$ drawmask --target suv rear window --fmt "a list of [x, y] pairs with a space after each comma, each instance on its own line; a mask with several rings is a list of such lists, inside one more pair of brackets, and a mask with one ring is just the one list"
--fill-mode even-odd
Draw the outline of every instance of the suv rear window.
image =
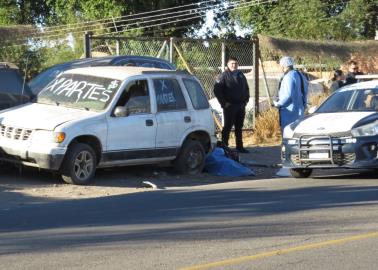
[[164, 111], [177, 110], [181, 110], [186, 109], [186, 105], [185, 100], [180, 87], [176, 79], [153, 79], [154, 84], [155, 92], [157, 103], [157, 108], [159, 112]]
[[183, 79], [184, 84], [187, 90], [191, 100], [193, 107], [198, 110], [203, 109], [207, 109], [209, 108], [209, 104], [207, 99], [200, 84], [196, 81], [191, 79]]

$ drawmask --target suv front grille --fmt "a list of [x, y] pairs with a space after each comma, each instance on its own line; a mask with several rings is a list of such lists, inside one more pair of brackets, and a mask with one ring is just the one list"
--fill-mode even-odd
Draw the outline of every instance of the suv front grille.
[[345, 131], [343, 132], [336, 132], [324, 134], [316, 134], [300, 133], [294, 133], [293, 137], [296, 138], [302, 137], [306, 138], [310, 137], [323, 136], [328, 136], [336, 138], [348, 137], [352, 136], [351, 131]]
[[[333, 162], [338, 165], [345, 165], [352, 164], [354, 161], [356, 157], [354, 153], [333, 153]], [[319, 165], [324, 164], [330, 164], [330, 162], [319, 160], [321, 161], [314, 161], [308, 162], [304, 161], [300, 162], [298, 154], [292, 154], [290, 155], [290, 159], [294, 165], [302, 165], [315, 164]], [[302, 155], [302, 157], [306, 158], [306, 156]]]
[[14, 127], [2, 125], [0, 125], [0, 137], [2, 137], [15, 140], [28, 140], [33, 132], [33, 130], [29, 129], [25, 129]]
[[[298, 153], [292, 153], [289, 157], [293, 164], [298, 165], [320, 165], [333, 164], [341, 166], [346, 165], [352, 164], [356, 159], [355, 153], [343, 153], [342, 148], [344, 144], [344, 140], [339, 137], [335, 137], [328, 135], [320, 135], [302, 134], [298, 139]], [[348, 133], [338, 134], [344, 136]]]

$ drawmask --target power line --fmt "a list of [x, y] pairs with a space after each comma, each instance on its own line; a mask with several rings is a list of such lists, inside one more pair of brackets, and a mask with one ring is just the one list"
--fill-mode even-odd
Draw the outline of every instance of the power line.
[[[130, 21], [135, 20], [139, 20], [147, 18], [151, 18], [159, 16], [167, 15], [177, 13], [181, 13], [195, 10], [200, 9], [204, 9], [199, 6], [211, 2], [215, 2], [215, 0], [209, 0], [211, 1], [206, 1], [195, 3], [184, 5], [168, 8], [151, 11], [133, 14], [122, 16], [103, 19], [98, 20], [94, 20], [81, 23], [71, 24], [73, 26], [68, 25], [64, 28], [61, 26], [54, 26], [46, 28], [46, 32], [54, 32], [64, 30], [79, 28], [83, 28], [93, 26], [99, 23], [107, 24], [114, 23]], [[171, 12], [141, 17], [139, 16], [143, 15], [155, 13], [160, 13], [163, 11], [178, 9], [182, 9], [186, 7], [192, 6], [197, 5], [198, 7]], [[209, 9], [206, 6], [205, 9]], [[57, 28], [59, 30], [53, 30]]]
[[[202, 9], [197, 9], [197, 13], [201, 15], [183, 14], [179, 15], [175, 15], [176, 11], [172, 16], [170, 16], [163, 18], [155, 19], [151, 20], [119, 25], [116, 27], [123, 27], [138, 26], [131, 28], [120, 31], [116, 31], [119, 33], [148, 28], [153, 27], [156, 25], [151, 25], [139, 26], [140, 24], [154, 23], [163, 20], [172, 19], [176, 19], [176, 21], [172, 21], [164, 23], [158, 23], [157, 26], [178, 22], [179, 17], [181, 21], [185, 21], [198, 18], [204, 17], [206, 13]], [[226, 8], [222, 7], [224, 9], [221, 13], [228, 11], [226, 10], [243, 8], [251, 6], [258, 4], [262, 4], [272, 2], [272, 0], [254, 0], [250, 2], [245, 2], [243, 0], [239, 0], [229, 5], [230, 6]], [[83, 33], [88, 30], [77, 30], [70, 33]], [[47, 38], [56, 37], [62, 35], [50, 35], [46, 36], [41, 36]], [[114, 25], [109, 27], [102, 28], [102, 30], [106, 30], [113, 29]], [[244, 2], [238, 7], [237, 6], [240, 2]], [[191, 15], [193, 15], [188, 18], [181, 18]], [[221, 8], [221, 4], [216, 6]], [[165, 15], [167, 14], [162, 14]]]
[[[163, 20], [164, 19], [170, 19], [180, 17], [184, 17], [190, 15], [192, 15], [192, 11], [196, 11], [193, 13], [205, 12], [202, 10], [207, 9], [207, 7], [203, 7], [201, 8], [191, 9], [182, 11], [167, 13], [152, 16], [140, 17], [138, 18], [139, 22], [134, 23], [117, 25], [117, 27], [127, 27], [140, 24], [151, 23]], [[58, 33], [60, 34], [46, 35], [47, 33], [46, 31], [45, 33], [37, 34], [31, 37], [34, 38], [50, 38], [59, 37], [66, 34], [65, 32], [64, 34]], [[89, 28], [88, 28], [84, 30], [78, 30], [83, 28], [83, 25], [82, 27], [72, 28], [66, 28], [67, 31], [71, 29], [75, 30], [70, 32], [72, 33], [84, 33], [85, 31], [94, 30]], [[172, 15], [172, 16], [145, 21], [141, 21], [146, 18], [154, 17], [159, 16], [159, 17], [163, 16], [167, 16], [165, 15]], [[114, 26], [110, 26], [112, 27], [107, 27], [101, 29], [105, 30], [114, 28]], [[189, 12], [188, 14], [184, 14], [178, 15], [177, 14], [183, 12]], [[236, 1], [239, 2], [243, 2], [240, 0]], [[219, 4], [214, 7], [216, 7], [220, 6]], [[135, 16], [140, 14], [136, 14], [133, 16]], [[122, 20], [126, 22], [128, 21], [126, 20]], [[208, 2], [212, 2], [210, 1], [205, 1]], [[133, 20], [137, 20], [135, 19], [130, 19]], [[119, 21], [117, 22], [121, 22], [123, 21]], [[53, 31], [56, 32], [57, 30]]]
[[[171, 21], [156, 24], [141, 26], [136, 27], [116, 32], [118, 33], [129, 32], [131, 31], [149, 28], [164, 25], [175, 23], [182, 21], [186, 21], [202, 17], [204, 17], [206, 13], [200, 9], [196, 9], [198, 10], [203, 14], [199, 15], [195, 15], [190, 17], [185, 18], [181, 18], [182, 17], [188, 16], [192, 14], [184, 14], [176, 16], [172, 16], [153, 20], [128, 24], [119, 25], [118, 27], [128, 27], [134, 25], [150, 23], [154, 23], [158, 21], [170, 19], [176, 19]], [[224, 9], [217, 13], [223, 13], [229, 10], [233, 9], [237, 9], [244, 8], [261, 4], [265, 4], [274, 2], [277, 0], [255, 0], [250, 2], [246, 2], [242, 0], [239, 0], [234, 2], [226, 7], [220, 7]], [[61, 37], [63, 34], [58, 34], [54, 35], [44, 35], [32, 37], [37, 39], [40, 38], [46, 38]], [[69, 33], [74, 34], [83, 33], [88, 30], [81, 30], [83, 31], [76, 30]], [[111, 29], [115, 27], [111, 27], [107, 27], [101, 29], [103, 30]], [[242, 2], [245, 2], [239, 5], [237, 5]], [[219, 4], [215, 6], [220, 6]], [[178, 18], [182, 19], [177, 20]]]
[[[216, 2], [216, 0], [208, 0], [210, 1], [205, 1], [184, 5], [173, 7], [155, 10], [151, 11], [143, 12], [121, 16], [116, 17], [112, 18], [107, 18], [95, 20], [93, 20], [85, 22], [80, 22], [72, 24], [65, 25], [65, 26], [74, 25], [78, 25], [91, 23], [95, 23], [105, 21], [109, 21], [109, 23], [112, 23], [114, 19], [121, 19], [130, 17], [137, 16], [154, 13], [163, 11], [177, 9], [195, 5], [201, 5], [206, 4], [210, 2]], [[60, 26], [51, 26], [46, 28], [51, 29], [62, 27]]]
[[[111, 18], [87, 22], [84, 24], [93, 24], [91, 25], [86, 25], [75, 27], [69, 27], [63, 28], [56, 30], [50, 30], [48, 29], [42, 33], [47, 34], [55, 32], [74, 30], [86, 28], [93, 27], [97, 25], [92, 25], [100, 21], [109, 21], [103, 24], [118, 24], [122, 22], [126, 23], [132, 21], [141, 21], [145, 19], [148, 19], [170, 15], [175, 15], [181, 13], [186, 13], [190, 14], [209, 9], [206, 5], [202, 7], [198, 6], [198, 7], [171, 12], [167, 12], [159, 14], [148, 16], [140, 17], [140, 15], [160, 12], [168, 9], [155, 10], [155, 11], [139, 13], [131, 15], [123, 16], [115, 18]], [[193, 5], [195, 4], [187, 5], [170, 8], [170, 10], [184, 7]], [[138, 16], [137, 18], [126, 19], [124, 18], [135, 17]], [[223, 5], [224, 4], [216, 4], [215, 7]], [[213, 2], [215, 1], [205, 1], [202, 3]], [[242, 0], [239, 0], [235, 2], [242, 2]], [[196, 5], [203, 4], [201, 3], [196, 3]], [[116, 25], [119, 27], [123, 26], [122, 25]]]
[[[227, 8], [219, 13], [223, 13], [229, 10], [234, 9], [232, 10], [237, 9], [249, 7], [261, 4], [265, 4], [270, 3], [273, 1], [271, 0], [255, 0], [255, 2], [250, 2], [240, 6], [232, 6]], [[128, 32], [141, 29], [153, 27], [177, 22], [177, 21], [171, 22], [173, 21], [169, 22], [154, 25], [139, 27], [130, 29], [126, 29], [121, 31], [118, 31], [117, 34], [119, 33]], [[197, 15], [189, 18], [183, 19], [182, 19], [179, 21], [186, 20], [194, 19], [197, 18], [205, 16], [203, 15]], [[97, 36], [99, 36], [104, 35], [106, 34], [102, 34], [98, 35], [94, 35]], [[177, 16], [173, 17], [169, 17], [172, 18], [177, 18]], [[243, 2], [243, 0], [242, 0], [238, 2]], [[274, 1], [276, 0], [272, 0]]]
[[[57, 30], [50, 30], [48, 29], [39, 34], [34, 36], [40, 36], [57, 32], [73, 30], [76, 32], [80, 30], [85, 31], [94, 30], [90, 28], [99, 26], [94, 23], [101, 21], [109, 21], [108, 24], [113, 24], [117, 27], [122, 27], [127, 23], [133, 21], [137, 21], [139, 22], [145, 20], [143, 19], [148, 19], [170, 15], [176, 15], [180, 13], [189, 13], [187, 14], [178, 15], [178, 16], [191, 15], [198, 12], [202, 12], [209, 9], [208, 5], [200, 7], [200, 4], [205, 4], [211, 2], [215, 2], [214, 0], [212, 1], [207, 1], [196, 3], [199, 7], [194, 8], [176, 11], [172, 12], [168, 12], [149, 16], [140, 17], [141, 14], [152, 13], [160, 12], [164, 10], [169, 10], [195, 5], [193, 4], [180, 6], [166, 9], [162, 9], [154, 11], [148, 12], [139, 13], [125, 16], [117, 17], [119, 19], [111, 18], [86, 22], [85, 25], [74, 27], [69, 27], [61, 28]], [[242, 0], [238, 0], [230, 3], [230, 5], [234, 6], [242, 2], [246, 2], [243, 4], [248, 4], [249, 3]], [[220, 8], [224, 7], [224, 3], [220, 3], [212, 7], [215, 8]], [[133, 17], [138, 16], [137, 18], [123, 19], [131, 16]], [[164, 18], [156, 19], [156, 21], [164, 19], [168, 19], [166, 17]], [[114, 28], [114, 26], [105, 28], [107, 29]], [[55, 35], [61, 35], [60, 33]], [[119, 23], [124, 23], [120, 25]], [[152, 22], [151, 20], [148, 22]], [[87, 24], [91, 23], [91, 25]], [[134, 23], [137, 24], [137, 22]]]

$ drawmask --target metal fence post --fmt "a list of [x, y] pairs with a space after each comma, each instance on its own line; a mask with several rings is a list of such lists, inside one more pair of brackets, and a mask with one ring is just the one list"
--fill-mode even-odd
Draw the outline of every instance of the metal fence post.
[[174, 51], [174, 45], [173, 47], [174, 42], [174, 38], [172, 36], [170, 39], [169, 57], [170, 64], [171, 63], [173, 63]]
[[85, 58], [91, 58], [91, 45], [90, 41], [92, 33], [93, 32], [85, 32], [84, 39], [84, 50]]
[[252, 38], [253, 46], [253, 58], [254, 76], [254, 80], [255, 98], [255, 118], [259, 113], [259, 41], [257, 36], [255, 36]]
[[120, 42], [117, 38], [116, 43], [116, 54], [117, 56], [120, 55]]
[[224, 41], [222, 42], [221, 51], [221, 71], [223, 72], [225, 71], [226, 61], [226, 46]]

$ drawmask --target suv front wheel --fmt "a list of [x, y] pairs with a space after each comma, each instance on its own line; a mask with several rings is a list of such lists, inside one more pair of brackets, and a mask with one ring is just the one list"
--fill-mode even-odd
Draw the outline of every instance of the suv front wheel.
[[200, 142], [195, 140], [189, 140], [184, 143], [178, 156], [174, 162], [174, 166], [177, 171], [182, 174], [186, 174], [193, 175], [201, 173], [204, 167], [205, 163], [205, 152], [204, 148]]
[[62, 177], [65, 182], [70, 184], [83, 185], [90, 183], [94, 176], [97, 162], [96, 155], [92, 147], [86, 144], [78, 143], [72, 145], [67, 153], [63, 163]]

